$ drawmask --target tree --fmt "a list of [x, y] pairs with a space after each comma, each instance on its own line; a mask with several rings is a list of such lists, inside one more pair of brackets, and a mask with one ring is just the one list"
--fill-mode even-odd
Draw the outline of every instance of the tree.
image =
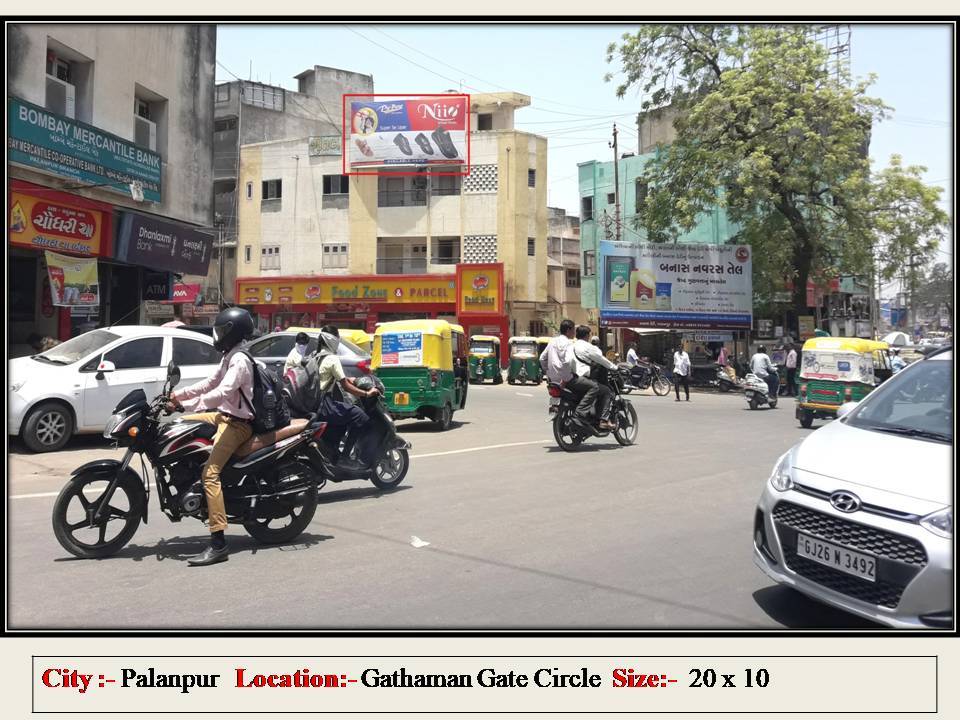
[[654, 242], [668, 242], [696, 226], [698, 214], [721, 203], [742, 229], [735, 241], [749, 243], [753, 249], [755, 294], [769, 300], [787, 277], [793, 280], [792, 302], [797, 315], [807, 313], [806, 288], [808, 277], [871, 273], [876, 253], [885, 277], [908, 257], [930, 257], [943, 233], [948, 218], [936, 205], [940, 190], [922, 185], [919, 167], [904, 168], [896, 157], [888, 168], [872, 178], [867, 153], [871, 126], [889, 111], [880, 100], [865, 95], [872, 79], [854, 82], [842, 72], [840, 79], [827, 69], [825, 48], [809, 38], [803, 26], [725, 26], [686, 24], [645, 26], [608, 47], [608, 62], [620, 61], [623, 78], [616, 91], [621, 98], [633, 87], [643, 91], [642, 110], [673, 106], [676, 139], [646, 166], [643, 179], [649, 186], [646, 205], [638, 213], [637, 222]]
[[951, 319], [953, 315], [953, 279], [952, 270], [947, 263], [935, 263], [925, 275], [921, 277], [916, 285], [915, 306], [932, 306], [938, 310], [942, 303], [946, 307]]

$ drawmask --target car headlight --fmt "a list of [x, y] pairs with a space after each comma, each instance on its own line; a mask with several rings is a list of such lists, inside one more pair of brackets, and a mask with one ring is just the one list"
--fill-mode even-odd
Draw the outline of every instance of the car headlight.
[[14, 393], [19, 391], [23, 386], [27, 380], [20, 380], [10, 384], [10, 392]]
[[930, 514], [921, 519], [920, 525], [929, 531], [941, 537], [948, 538], [952, 538], [952, 506]]
[[775, 490], [782, 492], [788, 491], [793, 487], [791, 451], [784, 454], [777, 463], [769, 479], [770, 483]]

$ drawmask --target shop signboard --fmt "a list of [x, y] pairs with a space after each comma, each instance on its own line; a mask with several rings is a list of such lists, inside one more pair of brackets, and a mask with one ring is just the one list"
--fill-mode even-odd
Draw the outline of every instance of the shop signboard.
[[805, 340], [814, 337], [815, 331], [815, 317], [807, 315], [798, 317], [798, 332], [800, 340]]
[[[345, 171], [379, 167], [439, 165], [464, 166], [469, 164], [469, 94], [408, 95], [367, 95], [347, 94], [343, 96], [344, 108], [344, 125], [349, 134], [348, 151], [345, 155]], [[457, 174], [461, 173], [460, 167], [455, 167]]]
[[82, 201], [70, 202], [67, 195], [44, 190], [43, 197], [13, 188], [10, 194], [8, 225], [9, 244], [37, 249], [90, 256], [101, 255], [108, 245], [104, 225], [104, 212], [89, 206]]
[[172, 276], [168, 273], [151, 273], [144, 273], [143, 296], [144, 301], [159, 302], [169, 300], [173, 286]]
[[457, 316], [478, 315], [496, 316], [504, 313], [504, 279], [502, 263], [486, 263], [482, 264], [461, 264], [457, 266]]
[[683, 333], [684, 340], [697, 343], [722, 342], [733, 342], [733, 332], [693, 332], [691, 333]]
[[79, 258], [46, 251], [45, 256], [51, 288], [51, 297], [53, 305], [64, 307], [82, 307], [93, 308], [99, 306], [98, 266], [96, 258]]
[[752, 324], [752, 258], [750, 246], [743, 245], [660, 244], [599, 241], [602, 290], [600, 301], [601, 325], [616, 327], [727, 329], [749, 329]]
[[769, 319], [759, 319], [757, 322], [757, 332], [756, 330], [757, 337], [764, 338], [769, 338], [774, 337], [773, 332], [773, 320]]
[[196, 229], [135, 213], [123, 212], [117, 235], [116, 259], [157, 270], [166, 270], [177, 273], [206, 276], [213, 244], [213, 236]]
[[422, 332], [418, 331], [406, 332], [384, 333], [381, 338], [381, 366], [417, 366], [422, 364], [423, 356]]
[[454, 275], [432, 275], [415, 277], [389, 276], [323, 276], [288, 278], [238, 278], [236, 288], [237, 303], [248, 305], [339, 304], [352, 305], [361, 303], [416, 304], [443, 303], [453, 305], [456, 301], [456, 284]]
[[145, 312], [148, 317], [173, 317], [174, 311], [172, 305], [165, 304], [161, 302], [157, 301], [146, 300], [144, 303]]
[[169, 302], [175, 304], [192, 304], [197, 302], [197, 298], [201, 293], [201, 284], [196, 284], [174, 283], [172, 294]]
[[130, 183], [141, 183], [144, 200], [161, 202], [161, 155], [94, 127], [13, 97], [8, 97], [8, 162], [77, 181], [86, 184], [94, 184], [130, 196]]
[[309, 138], [308, 143], [308, 153], [310, 157], [321, 156], [328, 156], [341, 157], [343, 144], [341, 135], [328, 135], [326, 136], [314, 136]]

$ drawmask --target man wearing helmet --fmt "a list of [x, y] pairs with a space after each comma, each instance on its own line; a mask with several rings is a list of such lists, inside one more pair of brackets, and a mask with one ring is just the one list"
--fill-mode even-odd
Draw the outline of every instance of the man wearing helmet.
[[[360, 398], [372, 397], [380, 393], [375, 387], [367, 391], [362, 390], [355, 385], [351, 379], [346, 377], [337, 351], [339, 346], [339, 333], [336, 327], [329, 325], [321, 327], [321, 333], [318, 339], [318, 351], [327, 353], [321, 362], [319, 368], [319, 382], [323, 398], [321, 402], [321, 413], [329, 427], [324, 437], [332, 451], [332, 463], [337, 464], [340, 454], [339, 448], [340, 442], [349, 430], [343, 449], [343, 456], [347, 459], [358, 436], [369, 422], [369, 416], [356, 404], [344, 402], [343, 391]], [[361, 458], [361, 464], [367, 466], [366, 458]]]
[[204, 552], [188, 559], [188, 564], [194, 566], [210, 565], [228, 560], [228, 552], [224, 535], [227, 525], [225, 507], [220, 484], [220, 471], [233, 454], [252, 434], [251, 421], [254, 417], [252, 406], [254, 374], [251, 360], [241, 349], [243, 341], [251, 337], [254, 328], [252, 318], [246, 310], [234, 307], [223, 310], [216, 318], [213, 330], [214, 348], [224, 354], [217, 369], [210, 378], [171, 393], [167, 407], [171, 411], [199, 411], [184, 418], [214, 424], [217, 428], [211, 452], [202, 472], [212, 542]]
[[770, 397], [776, 397], [778, 392], [779, 382], [778, 370], [771, 360], [764, 345], [760, 345], [757, 351], [752, 357], [750, 363], [751, 372], [765, 381], [768, 386], [768, 393]]

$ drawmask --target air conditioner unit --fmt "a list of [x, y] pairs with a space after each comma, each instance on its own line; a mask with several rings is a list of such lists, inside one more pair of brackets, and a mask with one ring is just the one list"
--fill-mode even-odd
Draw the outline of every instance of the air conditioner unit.
[[67, 117], [73, 119], [75, 118], [75, 85], [48, 74], [46, 77], [46, 108], [53, 112]]
[[135, 114], [135, 135], [134, 140], [137, 145], [142, 147], [146, 147], [156, 152], [156, 123], [139, 116]]

